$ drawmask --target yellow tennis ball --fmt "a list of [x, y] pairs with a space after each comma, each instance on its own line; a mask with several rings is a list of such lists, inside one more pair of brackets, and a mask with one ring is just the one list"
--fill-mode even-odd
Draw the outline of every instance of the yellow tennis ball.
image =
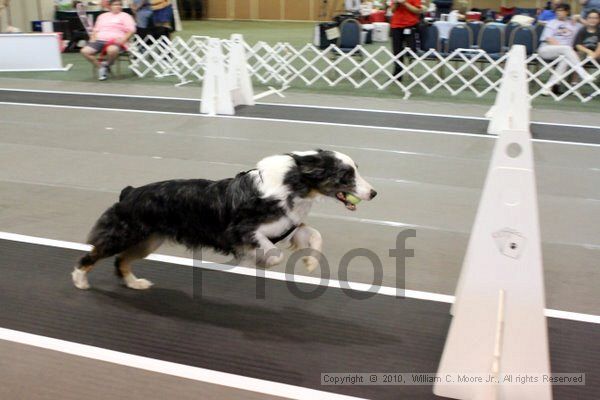
[[361, 199], [349, 193], [348, 192], [345, 196], [347, 202], [351, 203], [351, 204], [355, 205], [361, 202]]

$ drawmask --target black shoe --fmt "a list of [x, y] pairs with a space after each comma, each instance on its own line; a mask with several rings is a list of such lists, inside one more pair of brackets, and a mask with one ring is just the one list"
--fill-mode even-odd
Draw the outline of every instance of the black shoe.
[[552, 93], [553, 93], [558, 96], [563, 94], [565, 92], [562, 88], [560, 84], [554, 84], [551, 89]]

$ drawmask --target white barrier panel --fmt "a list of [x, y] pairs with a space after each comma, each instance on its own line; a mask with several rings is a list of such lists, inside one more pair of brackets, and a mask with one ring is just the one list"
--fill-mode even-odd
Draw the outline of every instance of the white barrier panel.
[[221, 114], [230, 115], [234, 115], [234, 108], [230, 89], [226, 77], [224, 58], [219, 39], [210, 39], [208, 44], [207, 65], [202, 87], [202, 96], [200, 112], [211, 115]]
[[[525, 51], [523, 46], [514, 46], [510, 53], [504, 72], [504, 77], [501, 83], [500, 90], [493, 105], [486, 115], [490, 120], [488, 128], [488, 133], [493, 134], [499, 134], [503, 131], [512, 130], [529, 132], [530, 126], [530, 116], [531, 104], [528, 87], [525, 65]], [[527, 137], [530, 136], [528, 132]]]
[[[277, 43], [273, 45], [263, 42], [258, 42], [252, 46], [244, 43], [250, 78], [267, 86], [283, 86], [324, 84], [328, 86], [349, 85], [357, 89], [368, 86], [383, 90], [396, 86], [408, 98], [416, 89], [431, 94], [446, 92], [454, 96], [464, 93], [473, 93], [477, 98], [497, 91], [507, 58], [506, 54], [494, 59], [482, 50], [458, 49], [450, 54], [442, 54], [433, 49], [417, 54], [407, 47], [399, 54], [395, 55], [385, 46], [358, 46], [353, 52], [345, 53], [334, 45], [322, 50], [310, 44], [297, 48], [287, 43]], [[203, 79], [206, 66], [207, 37], [193, 36], [186, 40], [177, 37], [171, 41], [167, 38], [155, 40], [151, 38], [142, 39], [136, 36], [131, 50], [133, 62], [130, 67], [140, 78], [151, 73], [158, 77], [174, 74], [184, 84]], [[536, 53], [525, 59], [530, 68], [527, 72], [527, 79], [533, 99], [542, 95], [549, 76], [553, 74], [563, 57], [550, 61], [544, 60]], [[576, 67], [571, 65], [560, 77], [566, 92], [560, 95], [550, 94], [557, 101], [573, 96], [585, 103], [600, 95], [600, 88], [594, 80], [571, 84], [569, 77]], [[600, 76], [600, 62], [587, 57], [580, 63], [596, 81]], [[402, 66], [401, 81], [392, 76], [395, 62]], [[226, 54], [231, 46], [231, 40], [221, 40], [223, 48]]]
[[255, 105], [252, 84], [248, 70], [247, 61], [243, 44], [243, 36], [239, 34], [231, 34], [231, 46], [229, 54], [228, 82], [234, 106], [241, 105]]
[[491, 131], [502, 128], [496, 143], [457, 288], [452, 321], [437, 375], [442, 378], [448, 375], [485, 376], [492, 377], [490, 382], [477, 384], [435, 383], [434, 390], [435, 395], [472, 400], [515, 399], [548, 400], [552, 398], [551, 385], [547, 382], [532, 384], [513, 384], [517, 375], [549, 376], [550, 370], [546, 321], [544, 315], [544, 298], [543, 275], [536, 188], [529, 122], [529, 97], [526, 84], [525, 51], [523, 46], [514, 46], [511, 52], [490, 124]]
[[0, 72], [19, 71], [66, 71], [70, 69], [71, 65], [63, 68], [60, 47], [60, 35], [56, 33], [45, 33], [25, 34], [15, 33], [13, 34], [0, 34]]

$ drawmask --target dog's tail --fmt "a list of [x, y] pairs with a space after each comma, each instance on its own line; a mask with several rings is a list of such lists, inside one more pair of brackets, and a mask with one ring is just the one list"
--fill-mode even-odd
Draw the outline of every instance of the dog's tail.
[[131, 186], [126, 186], [121, 192], [119, 197], [119, 201], [123, 201], [128, 195], [131, 191], [135, 189], [135, 188]]

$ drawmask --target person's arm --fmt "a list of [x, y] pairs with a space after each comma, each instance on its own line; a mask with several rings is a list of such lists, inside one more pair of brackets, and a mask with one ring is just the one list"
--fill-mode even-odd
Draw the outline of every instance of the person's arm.
[[[594, 57], [594, 50], [591, 50], [581, 44], [575, 44], [575, 49], [581, 53], [582, 53], [590, 57]], [[598, 50], [597, 48], [596, 50]]]
[[576, 49], [587, 56], [592, 58], [596, 58], [595, 54], [598, 52], [598, 48], [597, 47], [596, 51], [591, 50], [586, 47], [582, 45], [576, 45]]
[[542, 42], [544, 42], [550, 45], [558, 45], [559, 43], [554, 37], [554, 29], [552, 21], [550, 23], [546, 24], [542, 33], [540, 40]]
[[122, 40], [119, 44], [122, 45], [128, 42], [135, 33], [135, 31], [130, 31], [132, 32], [129, 32], [124, 36]]
[[595, 50], [590, 56], [591, 57], [595, 59], [600, 59], [600, 35], [597, 31], [598, 39], [598, 43]]

